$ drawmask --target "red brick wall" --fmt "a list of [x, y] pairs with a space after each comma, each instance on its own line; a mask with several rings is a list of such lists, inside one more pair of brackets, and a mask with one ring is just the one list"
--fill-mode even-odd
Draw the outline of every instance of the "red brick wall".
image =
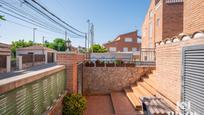
[[157, 87], [158, 91], [162, 93], [165, 97], [169, 98], [175, 105], [179, 100], [180, 102], [181, 94], [181, 80], [182, 62], [182, 49], [184, 46], [188, 46], [202, 44], [204, 45], [204, 38], [202, 39], [192, 39], [190, 40], [173, 43], [162, 45], [157, 46], [156, 51], [156, 80], [159, 87]]
[[[163, 33], [162, 37], [163, 39], [168, 38], [179, 35], [179, 34], [183, 32], [183, 3], [179, 3], [169, 4], [163, 3]], [[165, 3], [165, 0], [164, 1]]]
[[[183, 3], [166, 4], [165, 0], [160, 0], [160, 1], [155, 7], [155, 0], [152, 0], [146, 15], [143, 23], [142, 30], [142, 48], [148, 48], [150, 47], [149, 43], [150, 44], [154, 47], [155, 47], [155, 42], [157, 42], [167, 38], [175, 36], [183, 32]], [[152, 34], [152, 39], [149, 38], [150, 34], [150, 24], [151, 22], [153, 27]], [[153, 13], [153, 16], [150, 20], [150, 11], [154, 12]]]
[[66, 84], [67, 82], [66, 86], [66, 90], [67, 88], [68, 93], [77, 93], [77, 63], [80, 62], [84, 61], [85, 57], [84, 55], [72, 53], [73, 54], [63, 53], [57, 53], [57, 64], [64, 65], [66, 65], [66, 69], [67, 79]]
[[[127, 47], [128, 49], [128, 51], [132, 51], [132, 48], [137, 48], [139, 50], [141, 46], [141, 44], [139, 43], [137, 43], [138, 36], [136, 31], [134, 32], [133, 32], [125, 34], [118, 36], [119, 38], [120, 36], [120, 40], [111, 42], [112, 43], [108, 43], [104, 44], [104, 47], [108, 49], [111, 47], [116, 47], [116, 50], [120, 52], [123, 52], [123, 47]], [[123, 41], [126, 39], [124, 38], [132, 38], [133, 40], [133, 42], [127, 42]]]
[[204, 30], [204, 0], [184, 0], [184, 33], [186, 33], [190, 34], [196, 31], [203, 30]]

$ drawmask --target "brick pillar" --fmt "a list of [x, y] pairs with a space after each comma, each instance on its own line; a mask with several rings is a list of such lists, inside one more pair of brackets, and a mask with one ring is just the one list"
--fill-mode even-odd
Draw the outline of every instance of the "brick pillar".
[[10, 72], [11, 70], [11, 56], [7, 56], [6, 60], [7, 58], [6, 66], [7, 72]]
[[48, 57], [47, 53], [49, 53], [45, 51], [45, 64], [49, 63], [48, 62]]
[[17, 67], [20, 71], [21, 70], [23, 69], [22, 62], [22, 56], [17, 56], [17, 61], [16, 65], [17, 63]]
[[[68, 93], [77, 93], [77, 62], [82, 61], [83, 61], [84, 58], [79, 59], [78, 56], [78, 54], [75, 54], [71, 53], [71, 54], [63, 52], [62, 54], [62, 52], [58, 52], [56, 58], [57, 56], [56, 62], [57, 60], [57, 64], [66, 65], [67, 79], [66, 84], [67, 82], [66, 86], [66, 90], [67, 88]], [[82, 55], [81, 57], [83, 57]]]

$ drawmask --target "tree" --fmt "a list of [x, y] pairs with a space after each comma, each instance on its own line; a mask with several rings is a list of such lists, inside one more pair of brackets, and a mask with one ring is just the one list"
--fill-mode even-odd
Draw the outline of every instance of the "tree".
[[66, 50], [65, 41], [65, 40], [61, 38], [57, 38], [52, 41], [54, 42], [50, 42], [46, 41], [45, 42], [44, 46], [58, 51], [65, 51]]
[[16, 50], [17, 48], [28, 47], [34, 45], [32, 41], [29, 41], [19, 40], [17, 41], [12, 41], [11, 50], [14, 57], [16, 57]]
[[94, 46], [93, 44], [89, 50], [91, 53], [93, 50], [93, 53], [103, 53], [107, 52], [107, 49], [99, 44], [94, 44]]
[[0, 15], [0, 20], [4, 20], [5, 22], [6, 18], [5, 20], [4, 16]]

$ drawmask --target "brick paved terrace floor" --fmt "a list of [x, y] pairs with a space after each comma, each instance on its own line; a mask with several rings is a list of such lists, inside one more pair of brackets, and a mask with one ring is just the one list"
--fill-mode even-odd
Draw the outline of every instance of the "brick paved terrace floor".
[[84, 115], [141, 115], [141, 112], [136, 111], [128, 99], [124, 92], [114, 92], [109, 95], [100, 95], [88, 96], [86, 97], [88, 102], [86, 112], [85, 110]]

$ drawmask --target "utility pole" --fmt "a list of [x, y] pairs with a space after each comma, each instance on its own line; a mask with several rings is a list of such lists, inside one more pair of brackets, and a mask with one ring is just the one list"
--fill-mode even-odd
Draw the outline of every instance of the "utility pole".
[[90, 32], [91, 36], [91, 47], [94, 43], [94, 26], [92, 22], [91, 24], [91, 28]]
[[33, 45], [35, 42], [35, 32], [37, 29], [38, 28], [33, 28]]
[[90, 20], [89, 19], [87, 20], [88, 26], [88, 31], [87, 35], [88, 45], [88, 50], [89, 48], [90, 36]]
[[45, 36], [43, 36], [42, 39], [42, 43], [44, 46], [45, 42]]
[[67, 31], [65, 31], [65, 41], [67, 41]]
[[85, 47], [87, 53], [87, 32], [85, 35]]
[[87, 33], [85, 33], [85, 59], [87, 59]]

